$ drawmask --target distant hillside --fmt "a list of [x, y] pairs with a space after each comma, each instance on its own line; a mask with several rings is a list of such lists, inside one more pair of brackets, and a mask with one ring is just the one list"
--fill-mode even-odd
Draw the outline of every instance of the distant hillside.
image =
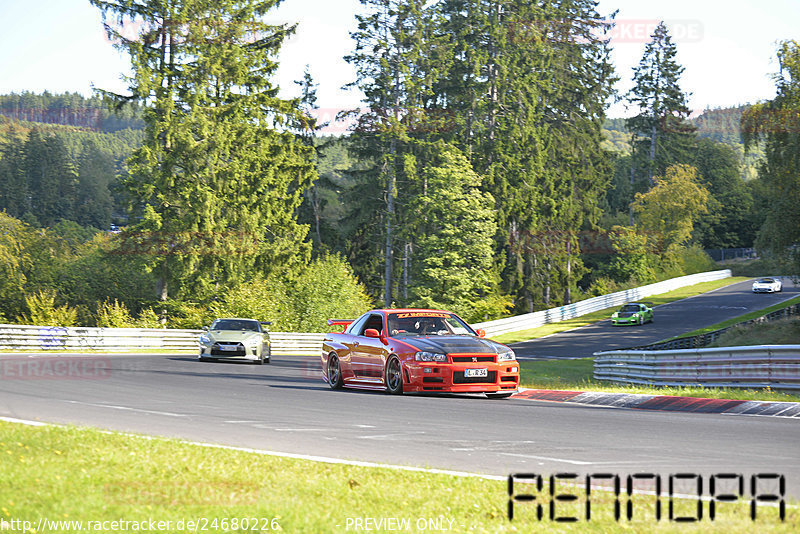
[[707, 109], [700, 115], [691, 121], [697, 128], [698, 136], [708, 138], [734, 146], [742, 145], [740, 122], [743, 114], [749, 105], [737, 106], [739, 107], [727, 108]]
[[113, 132], [126, 129], [138, 130], [144, 127], [139, 106], [129, 105], [115, 112], [109, 109], [107, 104], [99, 97], [86, 98], [77, 93], [52, 94], [48, 92], [37, 94], [29, 92], [0, 95], [0, 115], [12, 119], [24, 122], [61, 125], [102, 132]]

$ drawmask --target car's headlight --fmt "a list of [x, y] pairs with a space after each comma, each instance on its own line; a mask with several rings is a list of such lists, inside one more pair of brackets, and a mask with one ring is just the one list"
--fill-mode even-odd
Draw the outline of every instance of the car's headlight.
[[613, 313], [612, 318], [618, 318], [618, 314], [619, 316], [618, 312], [614, 312], [616, 313]]
[[509, 361], [515, 360], [515, 353], [510, 348], [508, 351], [504, 352], [498, 354], [498, 362]]
[[211, 343], [212, 342], [210, 337], [206, 335], [202, 335], [199, 337], [199, 341], [201, 345], [202, 344], [206, 345]]
[[420, 351], [415, 354], [415, 360], [425, 362], [447, 362], [447, 356], [444, 354], [428, 352], [424, 351]]

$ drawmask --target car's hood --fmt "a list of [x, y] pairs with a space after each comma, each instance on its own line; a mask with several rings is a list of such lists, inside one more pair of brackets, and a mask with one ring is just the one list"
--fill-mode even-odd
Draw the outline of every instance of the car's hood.
[[753, 287], [770, 287], [774, 285], [777, 285], [777, 282], [755, 282], [754, 284], [753, 282]]
[[208, 332], [209, 337], [214, 341], [231, 342], [243, 342], [246, 340], [253, 338], [260, 338], [261, 334], [257, 332], [247, 331], [212, 331]]
[[409, 337], [402, 338], [401, 341], [421, 351], [425, 351], [448, 354], [451, 353], [500, 353], [508, 351], [508, 348], [500, 344], [490, 340], [476, 337], [463, 335], [459, 336], [440, 336]]

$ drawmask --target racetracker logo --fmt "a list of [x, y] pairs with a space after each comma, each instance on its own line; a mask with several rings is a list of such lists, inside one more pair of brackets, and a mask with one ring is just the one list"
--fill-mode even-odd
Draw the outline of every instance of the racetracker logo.
[[110, 378], [112, 365], [107, 357], [50, 357], [32, 356], [24, 359], [15, 358], [11, 359], [0, 359], [0, 380], [100, 380]]

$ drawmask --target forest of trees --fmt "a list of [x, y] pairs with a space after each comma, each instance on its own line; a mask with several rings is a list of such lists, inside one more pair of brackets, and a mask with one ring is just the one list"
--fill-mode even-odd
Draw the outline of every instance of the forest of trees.
[[[797, 108], [797, 43], [782, 44], [778, 99], [771, 103], [714, 110], [690, 118], [676, 46], [664, 24], [658, 25], [633, 73], [616, 72], [610, 60], [611, 19], [598, 12], [594, 0], [440, 0], [364, 0], [354, 23], [353, 50], [342, 52], [358, 73], [352, 84], [366, 96], [351, 133], [323, 138], [313, 117], [317, 106], [314, 76], [307, 69], [295, 99], [278, 98], [273, 79], [282, 42], [295, 28], [260, 22], [277, 2], [183, 0], [172, 4], [91, 0], [102, 11], [110, 38], [134, 60], [128, 95], [24, 94], [0, 95], [0, 209], [3, 213], [0, 268], [5, 274], [0, 312], [6, 320], [30, 320], [35, 310], [62, 310], [60, 323], [195, 325], [224, 310], [276, 321], [287, 329], [323, 330], [325, 314], [355, 314], [371, 305], [444, 307], [472, 321], [552, 307], [621, 288], [716, 267], [701, 249], [757, 246], [783, 258], [800, 237], [780, 228], [782, 218], [796, 216], [797, 201], [772, 202], [774, 191], [799, 186], [781, 182], [796, 163], [782, 149], [797, 142], [798, 129], [778, 132], [768, 119]], [[634, 114], [626, 119], [608, 119], [606, 111], [620, 77], [633, 79], [633, 89], [624, 96]], [[122, 36], [116, 22], [144, 21], [138, 36]], [[124, 227], [120, 233], [108, 233], [112, 223]]]

